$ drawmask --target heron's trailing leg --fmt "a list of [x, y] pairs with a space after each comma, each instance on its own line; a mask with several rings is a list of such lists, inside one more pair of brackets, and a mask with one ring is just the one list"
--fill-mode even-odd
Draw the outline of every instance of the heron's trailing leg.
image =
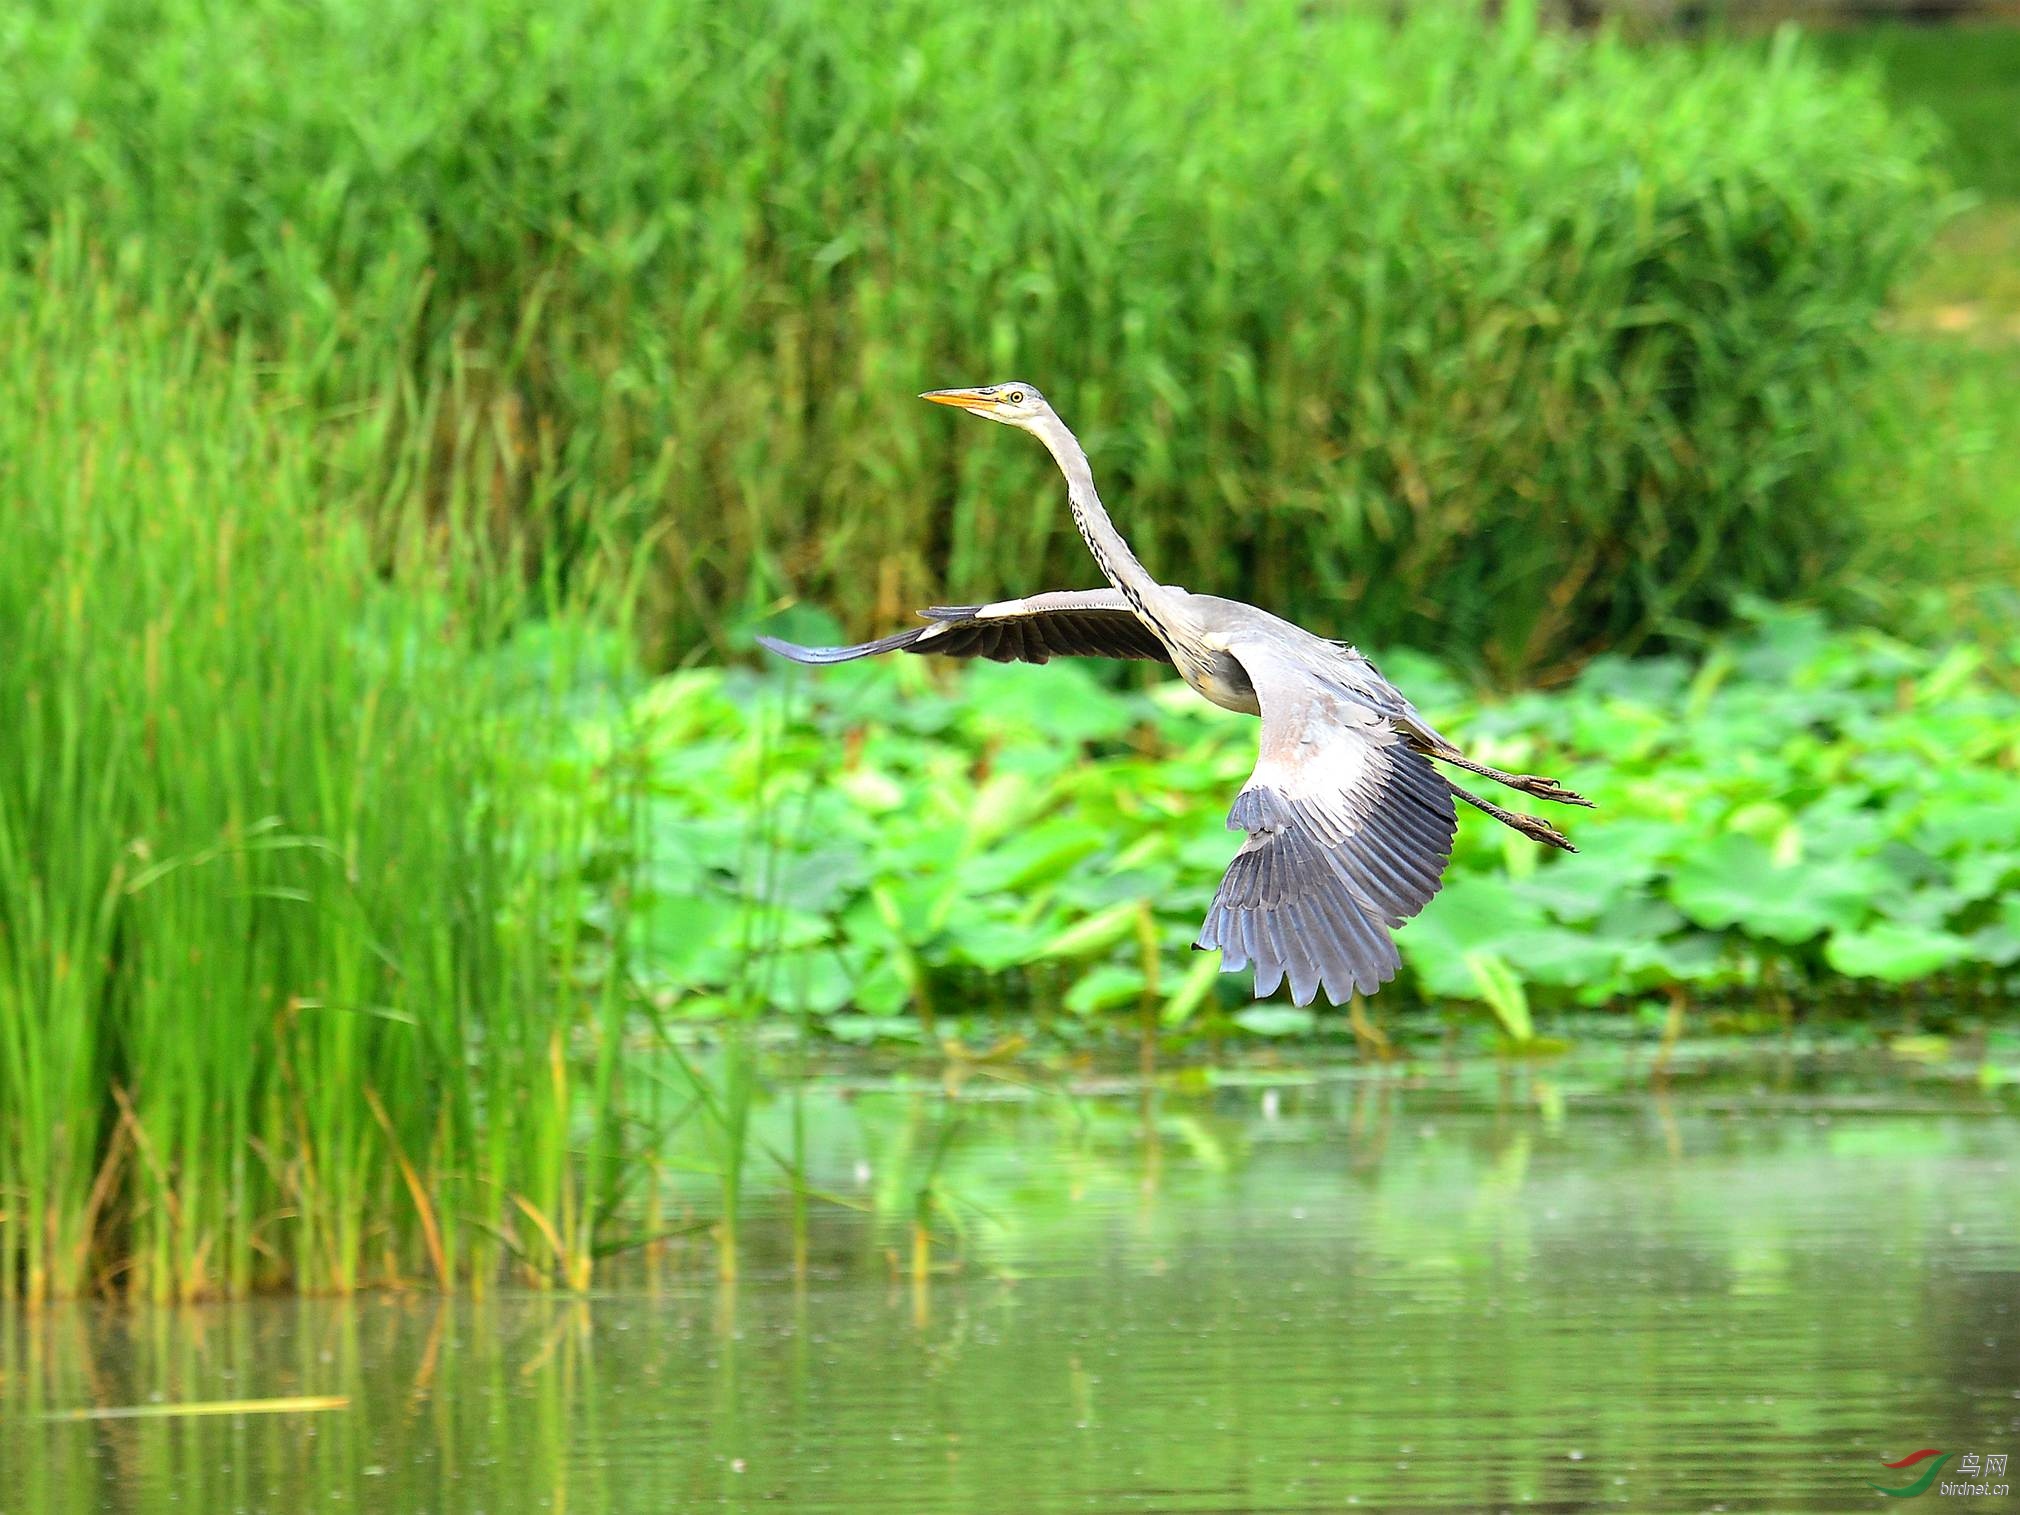
[[1593, 808], [1592, 802], [1553, 779], [1544, 776], [1511, 774], [1449, 751], [1436, 751], [1428, 754], [1437, 760], [1489, 778], [1508, 787], [1533, 797], [1570, 805]]
[[1506, 810], [1463, 789], [1447, 780], [1447, 785], [1454, 796], [1504, 824], [1533, 839], [1569, 852], [1578, 850], [1565, 836], [1540, 817]]

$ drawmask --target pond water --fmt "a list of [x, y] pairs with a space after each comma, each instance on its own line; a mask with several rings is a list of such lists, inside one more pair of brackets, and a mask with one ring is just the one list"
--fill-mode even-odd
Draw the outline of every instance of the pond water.
[[[815, 1167], [802, 1277], [782, 1193], [752, 1196], [738, 1285], [717, 1285], [704, 1238], [627, 1267], [593, 1297], [502, 1295], [480, 1302], [408, 1296], [158, 1310], [71, 1306], [0, 1317], [0, 1512], [143, 1511], [658, 1512], [711, 1507], [820, 1511], [1825, 1510], [1892, 1506], [1871, 1484], [1906, 1488], [1934, 1459], [1894, 1472], [1881, 1465], [1933, 1447], [1948, 1463], [2020, 1454], [2020, 1123], [2006, 1094], [1845, 1059], [1787, 1056], [1700, 1068], [1660, 1094], [1618, 1069], [1453, 1067], [1433, 1074], [1258, 1069], [1169, 1080], [1149, 1099], [1121, 1086], [973, 1075], [953, 1094], [935, 1081], [849, 1076], [809, 1090], [800, 1109]], [[60, 1412], [293, 1396], [340, 1397], [323, 1411], [67, 1421]], [[913, 1278], [910, 1226], [924, 1191], [934, 1236], [924, 1278]]]

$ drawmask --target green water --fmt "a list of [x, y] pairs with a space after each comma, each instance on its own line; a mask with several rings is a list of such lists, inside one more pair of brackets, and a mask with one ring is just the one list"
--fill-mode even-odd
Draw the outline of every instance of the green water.
[[[972, 1077], [961, 1088], [858, 1077], [809, 1093], [800, 1111], [824, 1199], [809, 1210], [805, 1281], [795, 1281], [789, 1208], [776, 1188], [752, 1198], [740, 1285], [719, 1288], [701, 1235], [654, 1261], [633, 1257], [593, 1299], [507, 1295], [476, 1304], [417, 1295], [138, 1312], [82, 1306], [0, 1317], [0, 1511], [658, 1512], [716, 1506], [826, 1511], [1839, 1510], [1895, 1506], [1867, 1486], [1912, 1481], [1879, 1465], [1919, 1449], [2020, 1455], [2020, 1127], [2010, 1095], [1880, 1067], [1784, 1058], [1699, 1074], [1657, 1097], [1632, 1078], [1468, 1067], [1420, 1077], [1251, 1071], [1140, 1096]], [[349, 1405], [319, 1413], [58, 1422], [51, 1411], [297, 1395], [344, 1395]], [[937, 1236], [925, 1282], [911, 1278], [910, 1221], [926, 1188]], [[790, 1133], [789, 1104], [762, 1111], [766, 1141]]]

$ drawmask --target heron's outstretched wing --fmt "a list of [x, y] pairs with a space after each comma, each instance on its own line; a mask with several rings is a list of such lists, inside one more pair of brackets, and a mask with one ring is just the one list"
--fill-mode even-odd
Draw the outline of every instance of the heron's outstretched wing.
[[1051, 592], [983, 606], [935, 607], [921, 613], [929, 623], [858, 645], [828, 648], [805, 647], [762, 635], [756, 640], [767, 649], [802, 664], [828, 665], [893, 651], [1043, 664], [1056, 655], [1171, 661], [1167, 649], [1115, 589]]
[[1440, 887], [1457, 825], [1451, 789], [1425, 757], [1410, 748], [1385, 715], [1333, 686], [1319, 671], [1279, 656], [1266, 644], [1231, 646], [1257, 690], [1262, 720], [1260, 760], [1229, 814], [1228, 827], [1248, 831], [1248, 839], [1232, 859], [1197, 940], [1200, 948], [1220, 948], [1227, 971], [1254, 964], [1256, 996], [1268, 995], [1288, 976], [1295, 1004], [1308, 1004], [1322, 985], [1333, 1004], [1345, 1003], [1352, 991], [1370, 993], [1393, 976], [1401, 961], [1388, 931], [1422, 909]]

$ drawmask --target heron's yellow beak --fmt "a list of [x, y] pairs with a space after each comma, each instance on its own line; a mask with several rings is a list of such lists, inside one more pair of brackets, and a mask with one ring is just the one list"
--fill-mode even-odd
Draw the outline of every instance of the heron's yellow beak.
[[938, 404], [974, 410], [988, 407], [996, 402], [995, 393], [972, 389], [944, 389], [921, 393], [919, 398]]

